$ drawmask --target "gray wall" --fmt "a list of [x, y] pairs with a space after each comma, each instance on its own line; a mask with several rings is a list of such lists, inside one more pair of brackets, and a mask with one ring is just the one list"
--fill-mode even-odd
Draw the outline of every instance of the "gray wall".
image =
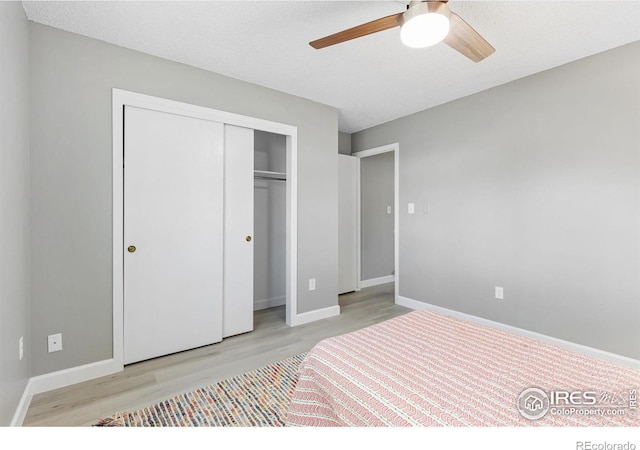
[[[286, 181], [256, 179], [254, 188], [254, 309], [260, 309], [285, 304], [286, 288]], [[286, 137], [281, 135], [255, 131], [255, 155], [254, 165], [255, 169], [276, 172], [286, 172]]]
[[[353, 151], [400, 142], [400, 295], [630, 357], [640, 359], [640, 44], [636, 42], [354, 134]], [[504, 300], [494, 300], [494, 286], [504, 286]], [[408, 202], [416, 202], [416, 215], [407, 215]]]
[[[111, 88], [118, 88], [298, 126], [298, 314], [337, 304], [337, 174], [338, 114], [336, 109], [307, 100], [38, 24], [30, 23], [31, 102], [32, 277], [32, 340], [37, 343], [33, 349], [33, 376], [110, 358], [112, 354], [112, 271]], [[46, 350], [46, 336], [57, 332], [63, 333], [63, 351], [49, 354]], [[317, 278], [317, 289], [311, 293], [305, 289], [309, 278]]]
[[[369, 280], [394, 274], [394, 152], [389, 152], [361, 158], [361, 280]], [[391, 206], [391, 214], [387, 214], [387, 206]]]
[[351, 155], [351, 134], [340, 132], [338, 134], [338, 148], [339, 154]]
[[[29, 332], [29, 250], [29, 140], [28, 113], [29, 101], [28, 78], [28, 24], [21, 2], [0, 2], [0, 426], [6, 426], [10, 424], [30, 375], [30, 359], [31, 349]], [[20, 362], [18, 344], [20, 337], [24, 337], [24, 357]]]

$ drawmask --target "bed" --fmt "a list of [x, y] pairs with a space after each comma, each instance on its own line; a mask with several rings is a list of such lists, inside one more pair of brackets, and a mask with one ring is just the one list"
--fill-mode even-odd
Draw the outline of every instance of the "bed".
[[[286, 426], [354, 426], [358, 427], [403, 426], [640, 426], [635, 397], [640, 384], [640, 370], [602, 360], [529, 338], [430, 311], [414, 311], [367, 328], [321, 341], [306, 356], [298, 370], [299, 376], [285, 421]], [[572, 393], [569, 399], [563, 393]]]

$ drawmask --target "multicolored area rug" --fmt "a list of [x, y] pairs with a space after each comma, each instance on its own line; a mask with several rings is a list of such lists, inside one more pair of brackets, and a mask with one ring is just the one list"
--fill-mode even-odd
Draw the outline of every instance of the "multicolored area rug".
[[111, 417], [100, 420], [92, 426], [110, 427], [279, 427], [284, 426], [284, 420], [297, 379], [297, 369], [306, 354], [303, 353], [229, 379], [175, 397], [137, 411], [118, 413]]

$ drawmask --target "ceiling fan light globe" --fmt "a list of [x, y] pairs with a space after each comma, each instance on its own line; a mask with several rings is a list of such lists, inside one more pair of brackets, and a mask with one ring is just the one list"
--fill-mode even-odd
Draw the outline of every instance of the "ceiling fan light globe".
[[423, 48], [435, 45], [443, 40], [448, 34], [450, 27], [449, 18], [442, 14], [434, 12], [417, 15], [413, 17], [404, 23], [401, 28], [401, 40], [404, 45], [413, 48]]

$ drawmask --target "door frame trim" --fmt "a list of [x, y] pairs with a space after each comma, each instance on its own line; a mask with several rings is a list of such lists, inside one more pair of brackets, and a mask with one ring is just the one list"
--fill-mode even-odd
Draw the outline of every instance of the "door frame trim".
[[[395, 303], [398, 303], [399, 295], [399, 275], [400, 271], [399, 264], [399, 162], [399, 144], [398, 142], [353, 153], [352, 156], [358, 157], [357, 164], [356, 179], [357, 199], [357, 224], [356, 228], [357, 236], [357, 289], [360, 290], [365, 287], [376, 285], [366, 282], [371, 280], [362, 280], [362, 263], [361, 259], [362, 245], [361, 214], [361, 159], [364, 158], [390, 152], [394, 152], [394, 254], [394, 273], [393, 277], [395, 282]], [[385, 278], [388, 282], [391, 278]]]
[[123, 183], [124, 179], [124, 126], [123, 113], [125, 105], [181, 115], [279, 134], [286, 136], [286, 166], [287, 173], [286, 204], [286, 323], [291, 326], [298, 324], [297, 303], [297, 134], [297, 127], [290, 125], [161, 98], [115, 88], [112, 91], [112, 102], [113, 164], [112, 168], [113, 184], [112, 210], [113, 218], [112, 248], [113, 252], [113, 357], [114, 369], [122, 370], [124, 366], [124, 240], [124, 213], [123, 209], [124, 199]]

